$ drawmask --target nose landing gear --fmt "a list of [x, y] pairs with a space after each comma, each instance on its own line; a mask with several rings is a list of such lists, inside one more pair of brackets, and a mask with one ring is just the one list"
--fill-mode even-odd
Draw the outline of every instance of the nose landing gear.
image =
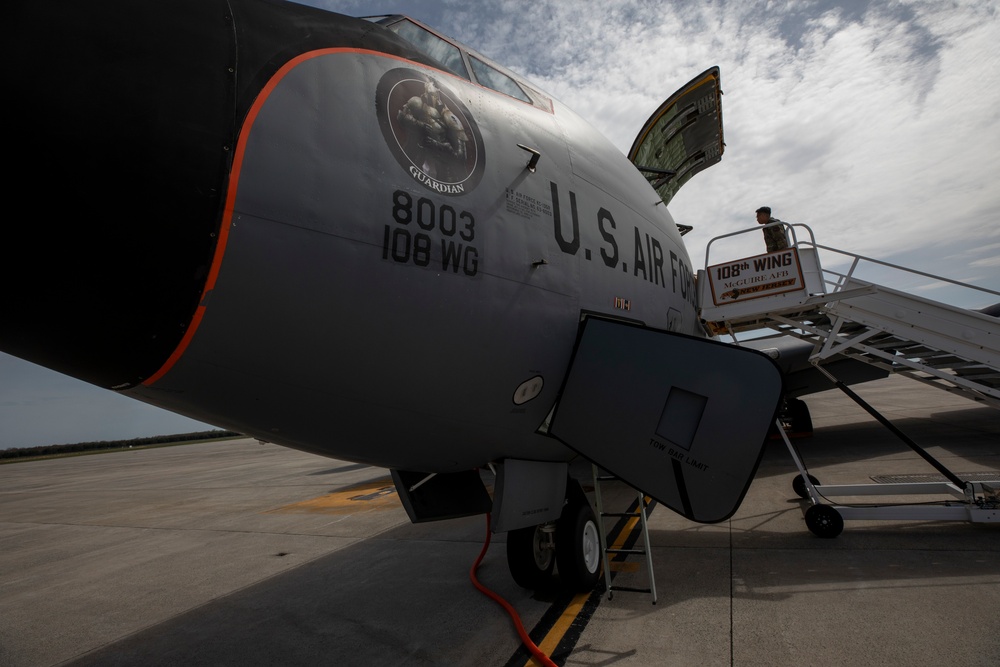
[[509, 531], [507, 538], [507, 553], [508, 567], [515, 582], [524, 588], [537, 589], [552, 584], [557, 569], [561, 588], [576, 592], [591, 591], [600, 579], [601, 543], [598, 524], [593, 510], [579, 483], [571, 479], [567, 485], [567, 499], [559, 519], [555, 522]]

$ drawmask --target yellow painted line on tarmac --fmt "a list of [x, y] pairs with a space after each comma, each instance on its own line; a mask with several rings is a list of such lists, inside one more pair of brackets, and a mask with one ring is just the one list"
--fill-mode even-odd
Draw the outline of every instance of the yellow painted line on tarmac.
[[385, 477], [350, 486], [344, 489], [307, 500], [266, 511], [265, 513], [318, 513], [338, 515], [355, 513], [359, 511], [381, 511], [401, 508], [401, 504], [390, 477]]
[[[584, 605], [592, 593], [578, 593], [572, 600], [542, 641], [537, 647], [547, 656], [551, 656], [556, 649], [566, 633], [577, 618]], [[541, 664], [534, 657], [530, 657], [526, 665], [540, 667]]]

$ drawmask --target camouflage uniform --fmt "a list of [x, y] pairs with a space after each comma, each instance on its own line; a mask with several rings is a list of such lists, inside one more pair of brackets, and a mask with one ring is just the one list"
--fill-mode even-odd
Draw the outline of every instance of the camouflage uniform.
[[[772, 252], [788, 248], [788, 240], [783, 226], [775, 226], [773, 227], [767, 227], [762, 230], [766, 243], [767, 251]], [[768, 224], [781, 222], [778, 218], [770, 217]]]

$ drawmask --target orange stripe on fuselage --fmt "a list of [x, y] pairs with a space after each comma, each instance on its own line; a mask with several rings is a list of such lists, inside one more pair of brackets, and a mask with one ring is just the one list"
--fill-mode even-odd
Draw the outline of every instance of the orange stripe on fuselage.
[[[241, 129], [233, 162], [219, 236], [213, 259], [200, 302], [184, 335], [176, 348], [164, 364], [151, 376], [142, 382], [142, 386], [151, 386], [171, 370], [184, 353], [194, 336], [204, 316], [206, 308], [205, 300], [214, 288], [219, 274], [228, 239], [234, 213], [235, 201], [248, 137], [259, 112], [270, 95], [281, 80], [293, 69], [301, 63], [320, 56], [342, 53], [352, 53], [364, 55], [373, 55], [410, 63], [416, 66], [427, 67], [400, 57], [376, 51], [352, 48], [328, 48], [301, 54], [284, 64], [263, 87], [251, 107]], [[437, 70], [444, 74], [454, 77], [451, 73]]]

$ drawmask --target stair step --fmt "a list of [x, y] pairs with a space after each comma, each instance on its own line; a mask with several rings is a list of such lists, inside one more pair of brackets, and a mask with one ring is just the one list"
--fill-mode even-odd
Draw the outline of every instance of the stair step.
[[638, 588], [634, 587], [618, 586], [612, 585], [609, 590], [616, 591], [648, 593], [654, 592], [648, 588]]

